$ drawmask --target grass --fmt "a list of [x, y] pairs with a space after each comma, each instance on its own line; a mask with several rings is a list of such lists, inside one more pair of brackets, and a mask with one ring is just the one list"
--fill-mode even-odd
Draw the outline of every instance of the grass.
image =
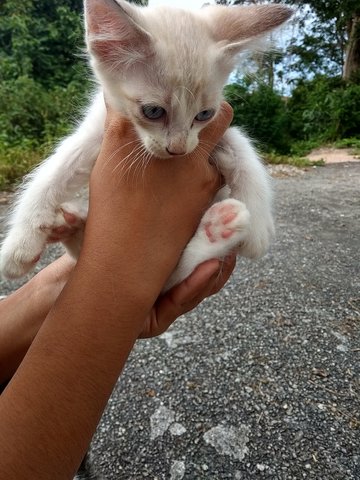
[[342, 139], [338, 140], [332, 145], [337, 148], [347, 148], [351, 149], [354, 155], [360, 155], [360, 138], [352, 137], [353, 138]]
[[11, 188], [15, 184], [21, 181], [22, 177], [33, 169], [44, 157], [47, 149], [44, 147], [27, 147], [19, 146], [8, 148], [0, 147], [0, 190]]
[[268, 153], [264, 154], [264, 158], [267, 163], [277, 165], [284, 164], [294, 166], [300, 168], [310, 167], [317, 166], [324, 166], [325, 164], [324, 160], [315, 161], [311, 161], [307, 158], [301, 156], [295, 155], [281, 155], [274, 153]]
[[280, 155], [276, 153], [265, 153], [264, 157], [267, 162], [271, 164], [287, 164], [302, 168], [302, 167], [323, 166], [326, 164], [323, 160], [315, 161], [311, 161], [306, 157], [312, 150], [323, 147], [345, 149], [350, 149], [355, 156], [360, 156], [360, 138], [355, 137], [336, 140], [338, 141], [328, 142], [318, 140], [298, 141], [292, 145], [290, 155]]

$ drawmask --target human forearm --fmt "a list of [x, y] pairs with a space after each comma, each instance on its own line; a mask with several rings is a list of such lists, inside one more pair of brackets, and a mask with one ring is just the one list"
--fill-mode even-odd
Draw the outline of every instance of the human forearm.
[[[62, 468], [58, 478], [71, 478], [87, 448], [110, 394], [131, 349], [143, 326], [144, 320], [156, 299], [186, 240], [174, 241], [175, 247], [171, 245], [169, 233], [161, 233], [163, 219], [159, 213], [146, 212], [152, 216], [152, 224], [132, 212], [130, 207], [126, 216], [120, 219], [118, 225], [109, 223], [105, 214], [90, 215], [83, 251], [77, 266], [54, 308], [45, 321], [28, 353], [1, 400], [0, 415], [1, 423], [0, 442], [4, 447], [0, 476], [12, 476], [19, 480], [29, 478], [29, 470], [35, 468], [34, 477], [41, 479], [55, 478], [60, 464]], [[173, 235], [176, 222], [169, 228]], [[125, 228], [120, 227], [125, 219]]]
[[[144, 307], [141, 297], [137, 303], [134, 291], [134, 302], [119, 303], [111, 290], [122, 286], [105, 274], [100, 284], [96, 285], [96, 294], [81, 299], [78, 292], [94, 288], [93, 278], [98, 279], [99, 271], [98, 266], [86, 261], [77, 268], [51, 314], [47, 318], [23, 362], [16, 373], [10, 385], [1, 398], [0, 409], [1, 428], [0, 433], [0, 443], [2, 447], [0, 467], [0, 478], [28, 479], [30, 470], [34, 479], [71, 478], [87, 448], [109, 396], [137, 336], [137, 330], [130, 325], [141, 325], [150, 306]], [[57, 477], [58, 465], [62, 465], [61, 473]]]
[[[87, 448], [110, 394], [137, 336], [147, 331], [145, 321], [165, 282], [196, 226], [200, 215], [214, 194], [218, 184], [216, 173], [206, 174], [208, 152], [203, 147], [193, 160], [184, 158], [168, 162], [150, 162], [142, 182], [125, 181], [118, 169], [119, 165], [126, 167], [125, 160], [132, 154], [125, 147], [134, 144], [128, 126], [119, 130], [124, 148], [119, 150], [119, 141], [101, 153], [92, 175], [90, 187], [90, 207], [83, 246], [80, 258], [57, 302], [46, 318], [27, 354], [0, 400], [0, 477], [21, 479], [71, 479]], [[107, 132], [104, 142], [105, 147], [112, 143], [114, 132]], [[224, 131], [219, 127], [216, 136], [211, 131], [209, 138], [219, 138]], [[166, 300], [158, 302], [158, 311], [166, 309]], [[121, 158], [116, 158], [112, 153], [121, 151]], [[211, 270], [211, 275], [216, 275], [216, 265]], [[177, 291], [181, 303], [181, 285]]]
[[10, 378], [18, 367], [59, 294], [64, 286], [75, 262], [66, 254], [43, 270], [18, 290], [0, 302], [0, 384]]

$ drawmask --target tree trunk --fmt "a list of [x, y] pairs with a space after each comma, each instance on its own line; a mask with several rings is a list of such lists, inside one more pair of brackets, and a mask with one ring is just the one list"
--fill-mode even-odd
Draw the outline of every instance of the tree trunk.
[[345, 81], [349, 81], [353, 80], [360, 83], [360, 13], [356, 13], [353, 17], [350, 23], [349, 28], [349, 39], [348, 44], [346, 50], [345, 63], [344, 67], [343, 78]]

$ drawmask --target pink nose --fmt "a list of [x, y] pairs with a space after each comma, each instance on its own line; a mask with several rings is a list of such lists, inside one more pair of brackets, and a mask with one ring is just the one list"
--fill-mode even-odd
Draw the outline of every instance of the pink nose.
[[184, 155], [186, 154], [186, 150], [183, 148], [178, 148], [172, 147], [171, 149], [167, 147], [166, 149], [167, 153], [173, 156], [179, 156]]

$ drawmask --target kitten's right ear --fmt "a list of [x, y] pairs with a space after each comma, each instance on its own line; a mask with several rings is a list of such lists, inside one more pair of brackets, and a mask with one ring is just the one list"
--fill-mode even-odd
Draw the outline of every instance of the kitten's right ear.
[[121, 0], [85, 0], [84, 4], [85, 16], [86, 40], [89, 52], [92, 55], [104, 66], [108, 66], [112, 71], [126, 68], [148, 57], [152, 52], [152, 37], [141, 24], [143, 21], [140, 8], [132, 6], [128, 2]]

